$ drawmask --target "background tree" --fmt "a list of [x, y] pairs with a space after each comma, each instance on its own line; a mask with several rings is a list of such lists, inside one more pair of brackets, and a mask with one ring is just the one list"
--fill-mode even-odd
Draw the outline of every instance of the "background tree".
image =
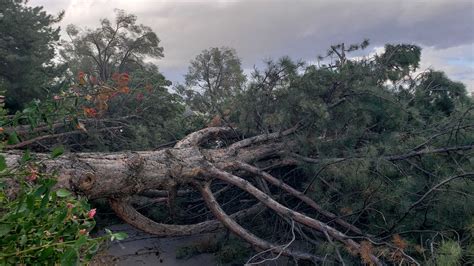
[[235, 50], [227, 47], [211, 48], [203, 51], [192, 60], [185, 78], [185, 86], [178, 86], [176, 89], [184, 98], [187, 103], [193, 110], [212, 115], [217, 114], [221, 114], [224, 110], [238, 94], [242, 91], [246, 78], [241, 67], [241, 62]]
[[[81, 145], [76, 146], [75, 150], [102, 150], [149, 149], [181, 138], [188, 130], [183, 124], [189, 123], [189, 119], [181, 119], [181, 115], [184, 111], [184, 107], [179, 96], [169, 92], [167, 88], [172, 83], [161, 74], [157, 65], [147, 61], [147, 59], [163, 57], [163, 49], [159, 44], [160, 40], [150, 27], [137, 23], [137, 17], [122, 10], [116, 10], [116, 17], [113, 23], [106, 19], [101, 19], [99, 28], [82, 30], [73, 25], [68, 25], [67, 30], [70, 40], [64, 41], [61, 53], [70, 70], [69, 77], [82, 93], [88, 93], [91, 98], [102, 98], [102, 107], [91, 105], [92, 108], [104, 109], [100, 115], [101, 119], [116, 121], [120, 120], [123, 127], [119, 132], [112, 132], [102, 131], [93, 133], [89, 131], [87, 139], [79, 135]], [[82, 73], [82, 82], [77, 82], [76, 73]], [[105, 126], [98, 124], [99, 128]]]
[[64, 69], [58, 68], [53, 61], [55, 54], [55, 45], [59, 40], [59, 34], [60, 28], [53, 26], [62, 19], [64, 12], [62, 12], [57, 16], [53, 16], [45, 12], [42, 7], [32, 7], [26, 5], [27, 1], [21, 0], [2, 0], [0, 4], [0, 89], [6, 89], [6, 107], [12, 112], [21, 109], [28, 102], [36, 98], [44, 98], [45, 92], [52, 88], [54, 82], [54, 78], [59, 76]]
[[63, 47], [61, 54], [64, 60], [69, 63], [71, 71], [75, 73], [82, 71], [98, 76], [103, 81], [109, 80], [114, 72], [129, 72], [145, 66], [144, 61], [145, 57], [158, 58], [163, 57], [163, 48], [159, 46], [160, 40], [150, 27], [136, 23], [137, 19], [135, 15], [125, 13], [123, 10], [116, 10], [116, 17], [113, 23], [107, 19], [102, 19], [101, 24], [99, 28], [82, 30], [73, 25], [69, 25], [66, 30], [70, 38], [70, 42], [63, 42]]

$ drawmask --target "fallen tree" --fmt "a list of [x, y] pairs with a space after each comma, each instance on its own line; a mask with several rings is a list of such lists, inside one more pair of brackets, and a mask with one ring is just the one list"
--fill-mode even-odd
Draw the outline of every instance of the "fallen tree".
[[[265, 241], [244, 228], [237, 222], [240, 218], [253, 214], [264, 207], [285, 219], [326, 236], [329, 241], [335, 240], [363, 258], [368, 256], [371, 263], [382, 264], [381, 260], [392, 259], [394, 253], [399, 253], [398, 257], [413, 263], [417, 262], [398, 248], [386, 243], [377, 243], [375, 238], [331, 212], [324, 209], [317, 203], [300, 191], [262, 169], [268, 169], [294, 165], [304, 162], [295, 158], [291, 148], [293, 141], [290, 135], [296, 131], [297, 127], [282, 132], [260, 135], [236, 141], [228, 146], [219, 148], [204, 148], [205, 144], [217, 138], [234, 135], [234, 129], [221, 127], [211, 127], [192, 133], [172, 147], [153, 151], [112, 153], [71, 153], [52, 160], [48, 154], [34, 154], [44, 172], [57, 173], [58, 179], [58, 188], [65, 188], [90, 199], [107, 198], [112, 209], [126, 222], [143, 231], [160, 236], [181, 236], [209, 232], [224, 227], [243, 239], [259, 250], [269, 250], [276, 253], [316, 262], [323, 259], [309, 252], [295, 250]], [[190, 187], [200, 192], [205, 203], [215, 216], [215, 220], [209, 220], [194, 224], [166, 224], [158, 223], [138, 212], [129, 201], [135, 195], [150, 193], [159, 190], [169, 204], [171, 214], [177, 197], [190, 193], [179, 189], [183, 187]], [[258, 201], [252, 207], [240, 210], [232, 214], [226, 214], [210, 188], [216, 179], [243, 190]], [[294, 210], [280, 203], [268, 188], [269, 183], [306, 204], [323, 219], [315, 219], [313, 215]], [[389, 253], [367, 251], [361, 241], [385, 246], [393, 251]], [[4, 153], [8, 165], [13, 167], [21, 159], [21, 153], [12, 151]], [[388, 156], [390, 161], [410, 155]], [[455, 150], [450, 148], [430, 152], [443, 152]], [[463, 146], [459, 150], [473, 149], [473, 145], [469, 147]]]
[[[17, 180], [26, 187], [34, 185], [30, 174], [42, 173], [57, 178], [56, 189], [63, 188], [90, 199], [107, 199], [103, 210], [100, 204], [93, 205], [106, 214], [110, 208], [127, 223], [149, 233], [160, 236], [182, 236], [216, 231], [225, 228], [260, 251], [246, 262], [251, 265], [277, 258], [282, 255], [316, 263], [355, 263], [359, 260], [367, 264], [439, 263], [444, 255], [455, 263], [470, 261], [467, 252], [473, 247], [471, 230], [473, 178], [473, 106], [462, 85], [448, 80], [442, 73], [428, 72], [413, 80], [409, 74], [418, 67], [419, 48], [408, 45], [387, 46], [386, 54], [358, 62], [345, 59], [341, 52], [338, 64], [320, 67], [297, 64], [286, 58], [277, 63], [269, 62], [263, 72], [257, 71], [244, 92], [223, 105], [215, 101], [217, 113], [203, 130], [205, 114], [182, 113], [184, 108], [165, 93], [159, 93], [142, 109], [143, 94], [128, 98], [128, 87], [115, 99], [94, 85], [90, 91], [80, 87], [82, 104], [76, 104], [77, 95], [61, 99], [44, 112], [39, 107], [19, 114], [4, 123], [4, 156], [9, 167], [2, 165], [13, 189]], [[54, 150], [56, 145], [64, 145], [70, 152], [54, 159], [42, 152]], [[27, 148], [36, 151], [25, 164], [24, 153], [15, 150]], [[67, 213], [71, 204], [62, 198], [61, 212]], [[22, 248], [12, 244], [7, 254], [12, 256]], [[66, 115], [59, 112], [61, 104], [73, 107]], [[88, 206], [81, 216], [93, 219]], [[39, 206], [43, 195], [32, 191]], [[8, 176], [17, 164], [23, 170]], [[332, 46], [332, 50], [350, 51], [342, 46]], [[105, 99], [117, 109], [106, 109]], [[130, 108], [124, 108], [123, 100], [129, 100]], [[18, 239], [23, 236], [15, 230], [11, 232]], [[77, 108], [82, 109], [85, 117], [77, 114]], [[387, 86], [387, 78], [396, 83]], [[91, 91], [97, 93], [95, 101]], [[148, 151], [122, 151], [128, 149]]]

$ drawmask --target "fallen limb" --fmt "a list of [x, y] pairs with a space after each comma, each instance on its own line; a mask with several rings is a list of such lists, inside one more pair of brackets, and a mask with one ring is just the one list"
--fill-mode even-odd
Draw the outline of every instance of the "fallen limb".
[[[362, 254], [361, 245], [348, 235], [329, 225], [285, 206], [273, 199], [264, 182], [267, 182], [303, 202], [346, 231], [365, 237], [368, 235], [323, 208], [306, 195], [273, 176], [261, 170], [252, 164], [268, 161], [272, 165], [288, 166], [298, 164], [298, 161], [281, 158], [281, 151], [292, 145], [292, 140], [282, 141], [290, 133], [256, 136], [250, 141], [241, 142], [237, 145], [216, 149], [209, 149], [199, 146], [207, 141], [234, 133], [228, 128], [205, 128], [186, 137], [174, 146], [153, 151], [106, 153], [70, 153], [51, 160], [50, 155], [38, 153], [33, 155], [44, 172], [57, 174], [58, 180], [57, 187], [65, 188], [92, 199], [99, 198], [108, 198], [113, 210], [126, 222], [146, 232], [162, 236], [178, 236], [212, 232], [224, 226], [260, 250], [271, 250], [276, 253], [312, 261], [320, 261], [319, 257], [301, 251], [291, 250], [283, 246], [260, 239], [238, 224], [237, 220], [256, 213], [264, 206], [287, 221], [292, 221], [309, 229], [317, 231], [323, 236], [328, 235], [330, 239], [342, 243], [348, 248]], [[168, 203], [176, 198], [193, 194], [192, 190], [178, 190], [184, 188], [195, 187], [200, 193], [204, 201], [191, 201], [190, 204], [206, 204], [216, 219], [187, 224], [165, 224], [156, 222], [138, 212], [127, 199], [134, 195], [153, 194], [165, 198]], [[261, 202], [253, 207], [237, 210], [233, 215], [227, 215], [210, 190], [209, 183], [218, 178], [229, 186], [221, 188], [218, 193], [226, 194], [230, 185], [245, 191], [241, 195], [251, 196]], [[4, 153], [8, 167], [14, 168], [21, 161], [22, 153], [14, 151]], [[237, 175], [247, 172], [262, 180], [262, 191], [246, 180]], [[375, 254], [368, 254], [372, 263], [379, 265], [382, 263]], [[208, 217], [208, 214], [195, 217]], [[164, 202], [164, 198], [156, 201]]]

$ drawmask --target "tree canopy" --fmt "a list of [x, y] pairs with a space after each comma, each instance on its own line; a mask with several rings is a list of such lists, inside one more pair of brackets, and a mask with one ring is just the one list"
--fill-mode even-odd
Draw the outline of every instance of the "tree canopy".
[[51, 88], [55, 78], [60, 76], [62, 69], [58, 69], [54, 61], [56, 44], [59, 42], [60, 34], [59, 35], [60, 28], [55, 25], [62, 19], [64, 12], [56, 16], [51, 15], [46, 13], [42, 7], [35, 7], [27, 6], [25, 0], [5, 0], [0, 2], [0, 80], [0, 89], [6, 90], [6, 106], [12, 111], [18, 110], [24, 107], [25, 104], [37, 98], [43, 98], [47, 91]]
[[72, 73], [84, 71], [97, 76], [103, 81], [109, 80], [115, 72], [119, 73], [132, 71], [145, 66], [144, 61], [145, 57], [158, 58], [163, 57], [163, 48], [159, 46], [160, 40], [150, 27], [141, 24], [137, 24], [137, 17], [122, 10], [116, 10], [116, 15], [114, 23], [107, 19], [101, 19], [99, 28], [82, 30], [76, 26], [70, 24], [66, 30], [69, 37], [70, 41], [63, 42], [63, 47], [61, 54], [64, 60], [70, 63]]
[[178, 86], [177, 90], [184, 98], [189, 106], [193, 109], [202, 113], [217, 114], [222, 113], [227, 106], [228, 108], [231, 101], [243, 90], [246, 78], [241, 67], [241, 62], [235, 50], [230, 48], [224, 47], [218, 48], [214, 47], [209, 49], [204, 50], [191, 61], [187, 74], [185, 76], [185, 86]]

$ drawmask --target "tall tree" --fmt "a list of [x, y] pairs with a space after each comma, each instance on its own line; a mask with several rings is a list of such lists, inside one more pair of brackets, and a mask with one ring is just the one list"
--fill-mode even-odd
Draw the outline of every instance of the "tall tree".
[[114, 72], [129, 72], [138, 68], [144, 67], [144, 60], [146, 57], [159, 58], [163, 58], [163, 48], [159, 46], [160, 40], [150, 27], [141, 24], [137, 24], [137, 17], [122, 10], [116, 10], [116, 15], [114, 23], [107, 19], [101, 19], [99, 28], [81, 30], [77, 26], [69, 25], [66, 30], [70, 38], [69, 42], [63, 42], [64, 49], [61, 52], [62, 57], [69, 63], [72, 72], [83, 70], [89, 73], [94, 73], [103, 81], [109, 80]]
[[222, 112], [225, 105], [229, 103], [242, 89], [245, 82], [246, 78], [241, 67], [241, 62], [235, 50], [227, 47], [213, 48], [204, 50], [192, 60], [185, 78], [185, 86], [178, 86], [177, 90], [186, 100], [192, 109], [205, 113], [213, 114]]
[[53, 25], [57, 23], [62, 19], [64, 12], [62, 12], [57, 16], [53, 16], [45, 12], [41, 6], [35, 7], [27, 6], [27, 0], [1, 0], [0, 6], [0, 87], [6, 90], [6, 107], [12, 110], [18, 110], [26, 103], [36, 98], [40, 98], [45, 95], [44, 90], [50, 86], [53, 80], [58, 74], [58, 70], [53, 61], [55, 54], [55, 45], [59, 40], [59, 34], [60, 28]]

